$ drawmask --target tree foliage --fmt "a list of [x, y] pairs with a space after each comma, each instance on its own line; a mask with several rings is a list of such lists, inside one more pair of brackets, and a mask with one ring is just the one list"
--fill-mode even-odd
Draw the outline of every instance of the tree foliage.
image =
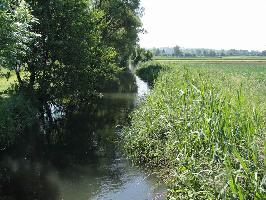
[[[24, 0], [19, 1], [3, 0], [0, 6], [0, 28], [1, 26], [0, 33], [0, 65], [11, 70], [15, 70], [17, 74], [20, 72], [27, 62], [26, 57], [30, 50], [29, 46], [38, 35], [30, 30], [32, 25], [37, 22], [35, 18], [31, 15], [30, 10], [28, 6]], [[19, 75], [18, 77], [19, 81], [21, 81]]]
[[136, 65], [142, 62], [146, 62], [152, 60], [153, 56], [153, 53], [150, 51], [143, 48], [141, 48], [138, 46], [137, 46], [132, 56], [132, 58], [134, 65]]
[[103, 37], [104, 41], [107, 45], [115, 48], [118, 53], [116, 59], [117, 63], [121, 65], [126, 65], [129, 58], [132, 53], [135, 49], [135, 47], [138, 41], [138, 33], [143, 32], [141, 25], [140, 16], [142, 15], [142, 11], [140, 7], [140, 0], [109, 0], [111, 1], [95, 0], [95, 8], [102, 10], [104, 13], [104, 20], [107, 25], [103, 31]]
[[0, 66], [16, 72], [20, 90], [28, 97], [37, 102], [36, 105], [39, 111], [38, 115], [43, 123], [48, 122], [53, 122], [51, 107], [56, 106], [61, 108], [83, 104], [89, 104], [99, 93], [104, 91], [105, 87], [110, 80], [114, 80], [121, 69], [126, 63], [135, 48], [138, 38], [138, 34], [141, 30], [139, 0], [118, 0], [104, 1], [82, 0], [2, 0], [0, 4]]
[[264, 51], [244, 50], [238, 49], [240, 50], [234, 49], [225, 50], [223, 49], [219, 50], [202, 48], [181, 48], [178, 46], [174, 46], [176, 47], [171, 47], [155, 48], [151, 49], [151, 50], [155, 56], [168, 56], [187, 57], [215, 57], [234, 56], [265, 56], [266, 54]]
[[83, 100], [92, 95], [97, 91], [102, 89], [103, 82], [112, 78], [118, 69], [114, 62], [114, 58], [116, 54], [115, 50], [111, 47], [104, 44], [101, 34], [106, 25], [103, 20], [103, 12], [99, 10], [89, 10], [90, 6], [89, 2], [84, 0], [76, 1], [77, 0], [62, 1], [58, 0], [54, 1], [37, 1], [28, 1], [33, 9], [33, 15], [39, 19], [39, 23], [33, 27], [33, 31], [41, 35], [32, 47], [33, 51], [29, 58], [35, 58], [29, 60], [27, 70], [31, 73], [28, 81], [31, 87], [36, 88], [38, 96], [41, 102], [62, 103], [62, 100], [79, 101]]
[[[16, 70], [20, 83], [26, 85], [30, 89], [33, 94], [38, 96], [41, 104], [52, 103], [61, 103], [67, 100], [70, 102], [85, 101], [98, 92], [102, 91], [106, 81], [113, 79], [120, 66], [125, 64], [133, 51], [138, 39], [137, 34], [141, 30], [139, 0], [126, 1], [122, 0], [102, 1], [74, 0], [62, 1], [64, 0], [49, 0], [45, 1], [39, 0], [23, 0], [19, 1], [5, 0], [1, 8], [1, 16], [0, 20], [1, 26], [1, 65], [10, 69]], [[19, 77], [22, 67], [26, 74], [23, 78]]]
[[174, 48], [173, 46], [174, 55], [177, 56], [181, 56], [182, 54], [182, 52], [179, 46], [177, 44]]
[[30, 132], [31, 127], [38, 123], [37, 116], [37, 110], [32, 104], [32, 100], [27, 97], [21, 93], [13, 94], [10, 98], [0, 99], [0, 151], [8, 147], [14, 143], [17, 137], [22, 136], [25, 131]]

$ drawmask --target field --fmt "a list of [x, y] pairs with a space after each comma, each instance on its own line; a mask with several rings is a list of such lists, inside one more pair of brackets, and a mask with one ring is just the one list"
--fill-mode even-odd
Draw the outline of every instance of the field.
[[[185, 63], [179, 60], [171, 61], [158, 61], [163, 69], [157, 78], [157, 70], [147, 70], [148, 67], [154, 69], [154, 63], [147, 63], [136, 70], [145, 79], [150, 76], [155, 78], [152, 91], [146, 99], [134, 112], [131, 117], [131, 125], [124, 130], [125, 149], [135, 163], [142, 164], [154, 169], [159, 170], [169, 187], [168, 194], [169, 199], [266, 199], [265, 157], [266, 149], [265, 133], [266, 117], [266, 64], [255, 60], [236, 59], [227, 63], [223, 59], [220, 63], [216, 58], [213, 63], [202, 61], [197, 63], [190, 61]], [[156, 72], [156, 76], [151, 73]]]
[[154, 60], [162, 60], [166, 61], [173, 60], [179, 61], [186, 60], [194, 61], [192, 60], [203, 60], [201, 61], [211, 60], [220, 62], [226, 60], [224, 61], [228, 60], [245, 61], [243, 60], [250, 61], [266, 61], [266, 56], [235, 56], [217, 57], [183, 57], [165, 56], [156, 56], [155, 55]]

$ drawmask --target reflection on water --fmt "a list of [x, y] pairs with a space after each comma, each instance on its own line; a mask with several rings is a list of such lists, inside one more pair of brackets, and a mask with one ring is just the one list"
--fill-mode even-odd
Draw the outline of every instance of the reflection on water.
[[[119, 137], [119, 131], [122, 125], [127, 122], [129, 112], [137, 105], [139, 101], [148, 91], [148, 85], [136, 77], [127, 73], [119, 79], [121, 79], [120, 85], [116, 92], [105, 93], [102, 98], [98, 100], [96, 104], [87, 108], [74, 112], [65, 113], [64, 119], [58, 120], [59, 127], [57, 130], [54, 144], [48, 145], [41, 142], [41, 138], [33, 135], [19, 142], [14, 149], [7, 152], [2, 153], [0, 165], [0, 199], [9, 200], [29, 200], [33, 199], [48, 200], [116, 200], [142, 200], [163, 199], [156, 197], [164, 192], [164, 188], [160, 187], [154, 177], [132, 166], [121, 154], [118, 147]], [[134, 92], [137, 85], [138, 93]]]
[[[101, 199], [105, 200], [115, 199], [113, 200], [119, 199], [123, 200], [130, 199], [153, 199], [157, 192], [163, 191], [157, 185], [155, 181], [146, 174], [141, 172], [130, 166], [126, 160], [122, 159], [115, 159], [110, 163], [104, 161], [100, 164], [95, 164], [79, 167], [74, 171], [72, 170], [68, 173], [61, 174], [61, 177], [57, 180], [60, 187], [59, 189], [63, 199], [69, 200], [76, 199], [91, 199], [96, 200]], [[68, 174], [68, 176], [64, 175]]]
[[138, 98], [143, 98], [149, 91], [149, 89], [148, 84], [143, 81], [137, 76], [136, 77], [136, 83], [138, 87], [138, 90], [137, 95], [138, 93]]

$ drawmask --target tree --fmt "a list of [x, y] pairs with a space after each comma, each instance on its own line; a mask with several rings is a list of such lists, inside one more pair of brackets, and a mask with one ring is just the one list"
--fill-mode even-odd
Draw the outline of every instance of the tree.
[[95, 9], [101, 9], [104, 14], [103, 19], [107, 25], [103, 31], [102, 37], [104, 41], [107, 45], [112, 47], [116, 50], [117, 54], [116, 58], [117, 62], [121, 67], [127, 65], [128, 60], [134, 51], [138, 41], [138, 33], [143, 32], [140, 16], [142, 15], [142, 11], [140, 7], [140, 0], [108, 0], [110, 1], [94, 0]]
[[[39, 21], [31, 27], [31, 31], [40, 36], [36, 38], [28, 47], [30, 50], [25, 56], [25, 71], [28, 76], [25, 76], [23, 80], [29, 94], [38, 100], [41, 120], [44, 123], [53, 124], [51, 105], [60, 106], [78, 105], [91, 102], [95, 95], [103, 90], [104, 83], [109, 80], [114, 78], [118, 68], [115, 63], [115, 59], [116, 53], [114, 48], [109, 46], [103, 42], [102, 36], [103, 32], [107, 25], [103, 19], [104, 13], [99, 10], [92, 10], [88, 1], [84, 0], [70, 0], [66, 1], [58, 0], [49, 0], [45, 1], [39, 0], [27, 0], [32, 9], [32, 13]], [[50, 135], [46, 134], [49, 142]]]
[[33, 24], [37, 22], [36, 18], [34, 18], [30, 12], [28, 4], [23, 0], [17, 2], [9, 0], [3, 0], [0, 7], [0, 60], [0, 65], [10, 70], [15, 70], [19, 84], [22, 85], [23, 83], [22, 79], [20, 75], [21, 70], [26, 67], [27, 61], [26, 59], [27, 55], [30, 51], [29, 46], [34, 40], [38, 35], [30, 30]]
[[226, 51], [222, 49], [220, 52], [220, 56], [222, 57], [226, 55], [225, 52]]
[[90, 10], [88, 1], [82, 0], [77, 1], [73, 0], [65, 1], [55, 0], [39, 1], [28, 1], [33, 9], [33, 14], [39, 19], [39, 23], [34, 26], [34, 31], [41, 35], [41, 36], [32, 48], [33, 52], [30, 56], [29, 62], [30, 84], [37, 88], [38, 95], [43, 102], [49, 101], [55, 103], [63, 99], [67, 99], [75, 101], [81, 101], [92, 95], [96, 91], [100, 91], [103, 82], [111, 78], [118, 69], [114, 64], [114, 60], [116, 53], [113, 48], [104, 44], [101, 35], [106, 25], [103, 19], [104, 13], [98, 10]]
[[149, 61], [152, 60], [153, 56], [153, 53], [149, 50], [147, 50], [145, 56], [146, 57], [145, 61]]
[[237, 54], [237, 50], [235, 49], [231, 49], [227, 51], [228, 55], [231, 56], [236, 56]]
[[160, 56], [161, 54], [161, 52], [159, 48], [157, 48], [155, 52], [155, 56]]
[[174, 54], [174, 56], [178, 56], [178, 57], [182, 55], [182, 52], [179, 46], [177, 45], [173, 48]]
[[[21, 88], [30, 96], [37, 99], [39, 103], [40, 117], [46, 117], [52, 122], [51, 105], [76, 105], [90, 102], [96, 95], [104, 90], [105, 83], [115, 78], [116, 74], [120, 70], [118, 64], [125, 64], [131, 54], [135, 48], [140, 30], [141, 24], [139, 17], [140, 13], [139, 8], [139, 0], [122, 0], [100, 1], [78, 0], [24, 0], [3, 0], [1, 6], [0, 21], [1, 25], [0, 34], [1, 48], [0, 53], [1, 65], [16, 71]], [[21, 78], [20, 74], [22, 67], [25, 75]]]
[[138, 46], [133, 54], [132, 59], [134, 63], [134, 65], [136, 65], [140, 63], [141, 62], [146, 62], [152, 60], [153, 56], [152, 52], [143, 48], [141, 48]]
[[262, 56], [266, 56], [266, 50], [265, 50], [261, 52], [261, 54]]
[[216, 56], [216, 52], [214, 50], [210, 50], [209, 53], [210, 58], [211, 57], [215, 57]]
[[[48, 144], [51, 140], [52, 129], [54, 124], [52, 112], [52, 107], [56, 107], [61, 109], [68, 108], [79, 108], [83, 105], [89, 105], [97, 97], [99, 93], [104, 91], [107, 84], [111, 80], [116, 79], [118, 72], [123, 68], [119, 65], [125, 65], [136, 46], [138, 39], [138, 34], [141, 30], [139, 0], [115, 0], [105, 1], [83, 0], [2, 0], [0, 4], [0, 65], [16, 72], [19, 84], [16, 91], [18, 94], [22, 94], [23, 102], [27, 102], [30, 106], [34, 107], [34, 116], [38, 116], [41, 123], [45, 128]], [[148, 53], [146, 57], [151, 56]], [[20, 74], [23, 70], [23, 76]]]

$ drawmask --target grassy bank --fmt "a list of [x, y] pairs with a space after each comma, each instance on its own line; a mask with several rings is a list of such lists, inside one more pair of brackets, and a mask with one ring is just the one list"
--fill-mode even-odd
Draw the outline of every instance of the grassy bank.
[[131, 126], [125, 129], [125, 149], [130, 158], [137, 163], [144, 164], [149, 167], [159, 169], [165, 175], [165, 179], [169, 187], [168, 194], [169, 199], [264, 199], [266, 187], [265, 168], [265, 124], [266, 108], [265, 104], [266, 94], [266, 67], [255, 63], [241, 64], [197, 64], [189, 63], [185, 65], [175, 64], [168, 65], [168, 70], [164, 71], [157, 79], [151, 93], [143, 103], [133, 112]]

